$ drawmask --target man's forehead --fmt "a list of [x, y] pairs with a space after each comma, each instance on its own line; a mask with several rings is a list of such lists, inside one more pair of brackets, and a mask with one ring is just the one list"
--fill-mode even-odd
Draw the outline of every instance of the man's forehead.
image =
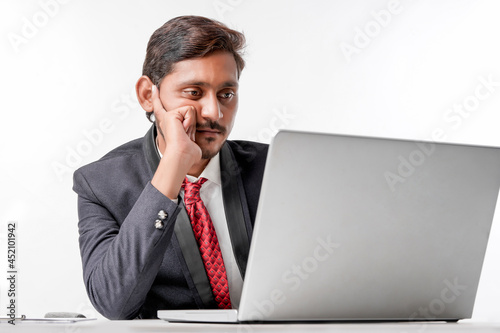
[[[211, 85], [209, 82], [197, 80], [187, 80], [183, 81], [180, 81], [175, 84], [178, 86], [195, 86], [206, 87], [210, 87]], [[230, 81], [222, 81], [222, 83], [218, 84], [218, 88], [237, 88], [239, 84], [237, 83], [239, 82], [232, 80], [228, 80]]]
[[236, 87], [238, 86], [238, 71], [235, 59], [231, 53], [227, 52], [216, 52], [203, 57], [193, 58], [180, 61], [174, 64], [171, 72], [164, 77], [178, 80], [178, 84], [206, 85], [211, 82], [217, 81], [219, 86]]

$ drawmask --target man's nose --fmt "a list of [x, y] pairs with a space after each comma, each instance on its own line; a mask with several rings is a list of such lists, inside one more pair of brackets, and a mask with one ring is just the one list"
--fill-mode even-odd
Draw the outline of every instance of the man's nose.
[[217, 98], [216, 94], [210, 94], [205, 97], [205, 99], [202, 103], [201, 114], [202, 117], [208, 120], [215, 121], [219, 120], [223, 116], [221, 111], [220, 108], [220, 104]]

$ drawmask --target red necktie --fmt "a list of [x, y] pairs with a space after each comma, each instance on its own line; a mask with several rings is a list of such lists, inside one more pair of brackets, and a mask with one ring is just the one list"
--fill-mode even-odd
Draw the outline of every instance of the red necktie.
[[186, 177], [183, 183], [183, 187], [185, 191], [184, 200], [187, 212], [190, 218], [193, 229], [203, 261], [213, 292], [218, 307], [222, 309], [230, 309], [231, 307], [227, 277], [223, 260], [215, 230], [212, 221], [204, 204], [200, 196], [200, 188], [207, 179], [201, 178], [195, 183], [189, 182]]

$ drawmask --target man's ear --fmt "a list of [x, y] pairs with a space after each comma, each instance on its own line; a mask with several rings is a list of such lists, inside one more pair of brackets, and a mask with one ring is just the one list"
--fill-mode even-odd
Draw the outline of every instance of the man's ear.
[[143, 74], [138, 80], [136, 84], [136, 90], [137, 98], [139, 102], [143, 109], [147, 112], [153, 112], [154, 110], [152, 100], [152, 91], [153, 83], [149, 77]]

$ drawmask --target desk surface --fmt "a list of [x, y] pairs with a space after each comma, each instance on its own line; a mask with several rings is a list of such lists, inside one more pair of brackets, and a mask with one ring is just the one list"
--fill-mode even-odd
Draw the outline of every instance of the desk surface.
[[4, 332], [31, 333], [59, 332], [70, 333], [101, 332], [105, 333], [120, 332], [183, 332], [246, 333], [285, 332], [346, 332], [399, 332], [403, 333], [414, 332], [422, 333], [445, 332], [500, 332], [500, 323], [480, 323], [463, 321], [455, 323], [339, 323], [295, 324], [254, 324], [250, 325], [236, 324], [192, 324], [170, 323], [159, 320], [110, 321], [100, 319], [75, 323], [56, 323], [24, 322], [13, 325], [4, 323], [0, 324], [0, 331]]

